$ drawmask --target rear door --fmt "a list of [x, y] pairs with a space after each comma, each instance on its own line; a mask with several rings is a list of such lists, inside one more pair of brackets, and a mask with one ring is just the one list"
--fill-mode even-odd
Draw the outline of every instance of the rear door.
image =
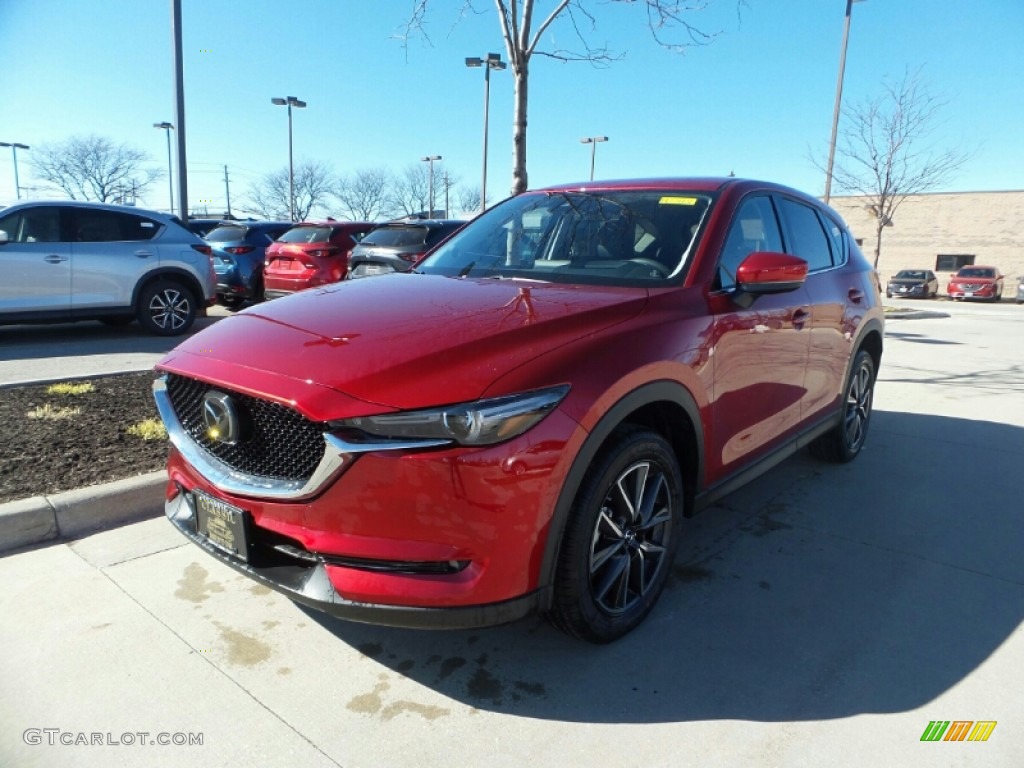
[[73, 219], [73, 230], [75, 237], [72, 247], [74, 263], [72, 274], [72, 310], [99, 307], [131, 307], [134, 290], [144, 275], [159, 265], [159, 252], [153, 240], [163, 225], [144, 216], [128, 212], [76, 207], [70, 209]]
[[70, 305], [72, 262], [71, 245], [62, 231], [62, 206], [41, 205], [35, 207], [23, 208], [4, 215], [0, 211], [0, 229], [8, 233], [9, 242], [0, 248], [0, 313], [36, 311], [55, 313], [67, 312]]

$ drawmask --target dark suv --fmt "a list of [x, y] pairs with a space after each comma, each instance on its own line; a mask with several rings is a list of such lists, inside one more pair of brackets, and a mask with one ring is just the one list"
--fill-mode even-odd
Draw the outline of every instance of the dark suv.
[[393, 272], [406, 272], [429, 250], [465, 225], [466, 221], [454, 220], [409, 220], [382, 224], [367, 235], [354, 249], [350, 260], [349, 279], [354, 279]]
[[777, 184], [737, 179], [686, 178], [590, 183], [526, 192], [490, 208], [432, 251], [412, 272], [347, 282], [260, 305], [213, 325], [169, 354], [157, 365], [156, 399], [171, 438], [165, 512], [176, 527], [209, 555], [301, 603], [353, 620], [416, 627], [471, 627], [512, 621], [534, 610], [548, 613], [559, 628], [593, 642], [609, 642], [632, 630], [651, 611], [669, 578], [686, 517], [713, 503], [806, 445], [822, 460], [849, 463], [866, 445], [884, 331], [878, 276], [837, 214], [813, 197]]
[[291, 222], [224, 222], [205, 236], [213, 251], [215, 269], [217, 276], [217, 289], [218, 299], [227, 306], [237, 306], [246, 301], [258, 302], [264, 300], [264, 280], [263, 275], [265, 251], [274, 241], [294, 226]]

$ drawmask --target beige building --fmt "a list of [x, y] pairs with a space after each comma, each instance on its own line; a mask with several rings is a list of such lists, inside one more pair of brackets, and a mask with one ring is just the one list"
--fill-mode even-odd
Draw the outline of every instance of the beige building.
[[[899, 206], [893, 216], [892, 225], [884, 228], [878, 269], [883, 282], [900, 268], [934, 269], [940, 280], [940, 294], [944, 294], [946, 284], [956, 262], [996, 266], [1005, 276], [1004, 297], [1016, 295], [1017, 276], [1024, 275], [1024, 190], [1014, 191], [936, 193], [910, 196]], [[875, 220], [864, 197], [832, 197], [831, 206], [844, 218], [867, 257], [873, 262], [875, 245]]]

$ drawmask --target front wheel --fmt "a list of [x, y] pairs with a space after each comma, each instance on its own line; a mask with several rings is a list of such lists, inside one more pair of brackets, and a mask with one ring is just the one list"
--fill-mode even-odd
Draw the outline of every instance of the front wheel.
[[818, 458], [828, 461], [843, 463], [853, 460], [860, 452], [866, 440], [871, 417], [875, 379], [875, 367], [873, 359], [867, 351], [861, 349], [856, 356], [844, 392], [842, 420], [832, 430], [813, 441], [810, 446], [811, 453]]
[[139, 322], [150, 332], [162, 336], [173, 336], [183, 334], [191, 327], [197, 314], [196, 301], [191, 291], [183, 285], [175, 281], [166, 279], [158, 279], [144, 288], [140, 294], [137, 312]]
[[622, 637], [642, 622], [659, 598], [670, 571], [682, 521], [683, 485], [679, 464], [671, 447], [659, 434], [638, 428], [619, 432], [601, 453], [584, 480], [572, 508], [562, 544], [556, 576], [554, 603], [550, 618], [561, 630], [592, 643], [607, 643]]

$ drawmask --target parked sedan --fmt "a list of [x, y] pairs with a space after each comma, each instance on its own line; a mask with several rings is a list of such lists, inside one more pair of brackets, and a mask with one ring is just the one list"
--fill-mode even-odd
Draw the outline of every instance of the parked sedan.
[[382, 224], [363, 239], [353, 251], [350, 263], [349, 279], [353, 279], [382, 274], [407, 271], [434, 246], [466, 224], [463, 220], [408, 220]]
[[293, 227], [291, 222], [234, 221], [225, 223], [209, 232], [205, 238], [213, 249], [214, 265], [217, 276], [217, 289], [218, 299], [227, 306], [237, 306], [246, 301], [260, 302], [264, 297], [263, 269], [266, 250], [276, 239]]
[[415, 270], [308, 291], [221, 320], [161, 360], [153, 392], [171, 440], [164, 510], [174, 527], [211, 557], [307, 606], [358, 621], [415, 627], [472, 627], [508, 622], [538, 610], [575, 637], [602, 644], [622, 637], [648, 616], [670, 576], [684, 520], [807, 444], [820, 459], [849, 463], [866, 446], [884, 330], [878, 277], [838, 215], [812, 196], [769, 183], [723, 178], [586, 183], [523, 193], [492, 207], [432, 251]]
[[939, 293], [939, 284], [937, 276], [930, 270], [900, 270], [886, 284], [886, 294], [887, 298], [900, 297], [934, 298]]
[[349, 260], [352, 250], [361, 239], [377, 225], [367, 222], [342, 222], [332, 220], [319, 222], [307, 222], [293, 226], [266, 250], [264, 264], [265, 294], [267, 298], [275, 298], [305, 289], [337, 282], [345, 278], [349, 268]]
[[1004, 277], [996, 267], [988, 266], [965, 266], [952, 276], [947, 288], [947, 293], [950, 298], [955, 300], [974, 299], [983, 299], [991, 301], [999, 301], [1002, 297]]
[[1024, 276], [1020, 276], [1018, 279], [1017, 293], [1016, 298], [1016, 303], [1020, 304], [1024, 303]]
[[176, 217], [138, 208], [77, 201], [40, 201], [14, 204], [0, 211], [0, 323], [53, 322], [94, 319], [118, 326], [136, 320], [152, 334], [167, 336], [185, 333], [215, 300], [215, 279], [210, 246], [183, 226]]

